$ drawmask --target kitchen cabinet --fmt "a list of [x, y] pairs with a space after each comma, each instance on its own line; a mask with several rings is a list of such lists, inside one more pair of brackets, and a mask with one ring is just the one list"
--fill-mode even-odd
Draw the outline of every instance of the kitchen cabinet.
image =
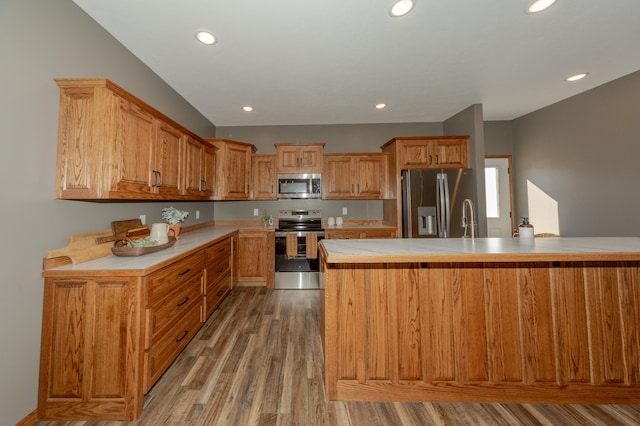
[[71, 199], [177, 199], [206, 199], [207, 195], [194, 195], [185, 189], [185, 161], [185, 142], [187, 138], [204, 141], [199, 137], [107, 79], [55, 79], [60, 89], [58, 143], [55, 192], [56, 198]]
[[393, 228], [368, 228], [364, 227], [350, 228], [335, 228], [325, 227], [325, 239], [351, 239], [396, 238], [397, 229]]
[[277, 199], [276, 186], [276, 156], [272, 154], [253, 154], [252, 159], [251, 174], [252, 174], [251, 197], [252, 200], [273, 200]]
[[255, 146], [251, 144], [243, 142], [220, 138], [205, 139], [217, 148], [216, 155], [216, 172], [214, 198], [216, 200], [245, 200], [249, 199], [251, 172], [251, 156], [256, 150]]
[[204, 307], [206, 318], [210, 316], [230, 291], [232, 287], [232, 275], [231, 271], [232, 265], [232, 239], [228, 238], [213, 245], [205, 250], [206, 261], [205, 278], [204, 295], [205, 303]]
[[275, 272], [275, 233], [273, 229], [240, 229], [238, 236], [238, 253], [237, 257], [238, 263], [238, 272], [237, 285], [245, 284], [254, 285], [257, 283], [265, 283], [266, 287], [270, 288], [274, 288]]
[[275, 143], [277, 160], [276, 173], [322, 173], [322, 162], [324, 143]]
[[185, 193], [191, 196], [212, 198], [214, 189], [215, 175], [216, 166], [215, 161], [215, 147], [203, 143], [191, 137], [186, 137], [185, 142]]
[[38, 418], [44, 420], [96, 420], [133, 421], [142, 413], [144, 396], [197, 332], [207, 318], [228, 293], [231, 285], [232, 239], [230, 235], [194, 251], [164, 262], [148, 272], [144, 270], [109, 269], [58, 271], [44, 271], [44, 296], [38, 404]]
[[396, 151], [399, 170], [405, 169], [420, 168], [453, 168], [468, 167], [469, 162], [468, 157], [468, 137], [464, 136], [439, 136], [435, 137], [395, 137], [382, 147], [384, 151], [388, 151], [384, 147], [389, 147]]
[[352, 153], [350, 154], [325, 154], [323, 161], [323, 199], [385, 199], [388, 182], [388, 153], [378, 153], [364, 154]]

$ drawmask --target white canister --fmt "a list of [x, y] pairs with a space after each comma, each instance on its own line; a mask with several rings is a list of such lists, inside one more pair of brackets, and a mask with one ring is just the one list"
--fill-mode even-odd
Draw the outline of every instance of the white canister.
[[327, 225], [330, 226], [335, 226], [336, 222], [334, 217], [328, 217], [327, 221]]
[[151, 227], [150, 238], [153, 240], [157, 241], [159, 245], [168, 243], [168, 235], [169, 225], [166, 223], [153, 223]]
[[343, 218], [339, 216], [339, 217], [336, 218], [336, 225], [338, 226], [342, 226], [344, 222], [343, 223]]
[[533, 239], [534, 237], [534, 229], [533, 224], [530, 223], [527, 217], [522, 217], [523, 220], [518, 229], [519, 238], [524, 239]]

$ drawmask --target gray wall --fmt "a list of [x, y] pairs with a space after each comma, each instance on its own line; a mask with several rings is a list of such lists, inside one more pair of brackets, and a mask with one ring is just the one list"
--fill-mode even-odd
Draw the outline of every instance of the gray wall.
[[[2, 229], [4, 243], [0, 246], [3, 278], [0, 287], [0, 360], [0, 424], [14, 424], [37, 407], [37, 398], [43, 283], [41, 276], [42, 260], [47, 250], [66, 246], [69, 235], [108, 229], [111, 221], [134, 218], [146, 213], [148, 223], [160, 220], [161, 209], [169, 204], [179, 205], [192, 213], [187, 225], [213, 219], [213, 203], [96, 203], [53, 199], [56, 155], [59, 90], [53, 81], [54, 77], [107, 77], [203, 137], [215, 136], [215, 127], [158, 77], [69, 0], [3, 0], [0, 4], [0, 45], [2, 93], [0, 100], [0, 127], [2, 131], [2, 155], [0, 159], [0, 198], [6, 217]], [[200, 210], [201, 220], [194, 220], [196, 208]]]
[[513, 155], [513, 125], [512, 121], [485, 121], [484, 126], [485, 156], [492, 155], [500, 155], [504, 156], [509, 155]]
[[476, 182], [476, 201], [475, 207], [476, 217], [476, 221], [478, 225], [478, 236], [483, 237], [487, 236], [486, 208], [485, 195], [484, 162], [485, 150], [483, 117], [482, 110], [482, 105], [474, 104], [462, 111], [446, 120], [443, 124], [444, 128], [444, 135], [469, 135], [470, 139], [469, 156], [469, 166], [474, 169], [474, 174]]
[[[442, 123], [394, 123], [388, 124], [308, 125], [298, 126], [271, 126], [217, 127], [215, 136], [249, 142], [256, 145], [259, 154], [275, 153], [274, 142], [325, 142], [324, 152], [379, 152], [382, 145], [395, 136], [442, 135]], [[214, 216], [216, 220], [257, 220], [253, 215], [253, 209], [258, 208], [260, 212], [264, 210], [276, 217], [279, 209], [301, 208], [305, 209], [318, 208], [322, 210], [324, 216], [343, 216], [347, 220], [383, 220], [382, 201], [345, 200], [341, 201], [333, 200], [291, 200], [281, 201], [216, 202], [214, 208]], [[343, 206], [347, 208], [348, 213], [345, 217], [342, 213]]]
[[519, 118], [513, 121], [516, 209], [517, 217], [528, 216], [526, 183], [528, 179], [558, 202], [560, 234], [564, 236], [640, 236], [637, 224], [640, 213], [640, 199], [638, 189], [640, 181], [640, 71], [634, 73]]

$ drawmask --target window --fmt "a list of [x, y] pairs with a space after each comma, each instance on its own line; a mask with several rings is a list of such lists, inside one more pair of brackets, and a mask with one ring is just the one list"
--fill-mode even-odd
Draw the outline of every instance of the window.
[[486, 210], [487, 218], [500, 218], [500, 209], [498, 169], [497, 167], [485, 167], [485, 180], [486, 202]]

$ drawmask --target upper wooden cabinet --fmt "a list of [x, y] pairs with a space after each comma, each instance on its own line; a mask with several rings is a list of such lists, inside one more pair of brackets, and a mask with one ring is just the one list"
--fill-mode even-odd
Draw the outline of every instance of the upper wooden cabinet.
[[469, 162], [468, 157], [468, 137], [464, 136], [437, 136], [433, 137], [396, 137], [385, 144], [382, 148], [385, 152], [394, 151], [397, 157], [397, 162], [399, 169], [427, 168], [451, 168], [468, 167]]
[[188, 141], [205, 141], [107, 79], [55, 79], [60, 89], [58, 146], [55, 197], [69, 199], [207, 199], [206, 193], [195, 194], [188, 188], [194, 183], [185, 175], [193, 171], [186, 164]]
[[248, 143], [221, 138], [214, 138], [206, 140], [217, 148], [216, 155], [216, 182], [214, 194], [214, 200], [245, 200], [249, 199], [251, 172], [251, 154], [256, 151], [255, 146]]
[[252, 181], [250, 195], [251, 199], [256, 200], [273, 200], [277, 199], [276, 186], [276, 155], [272, 154], [254, 154], [252, 157], [252, 167], [251, 165]]
[[278, 173], [322, 173], [322, 163], [324, 143], [275, 143], [277, 160], [276, 171]]
[[209, 198], [213, 198], [216, 165], [215, 162], [215, 147], [204, 143], [191, 137], [186, 137], [185, 142], [185, 193], [191, 196], [205, 197]]
[[357, 154], [351, 153], [349, 154], [325, 154], [323, 169], [323, 199], [384, 199], [387, 192], [389, 166], [387, 153], [377, 153]]

